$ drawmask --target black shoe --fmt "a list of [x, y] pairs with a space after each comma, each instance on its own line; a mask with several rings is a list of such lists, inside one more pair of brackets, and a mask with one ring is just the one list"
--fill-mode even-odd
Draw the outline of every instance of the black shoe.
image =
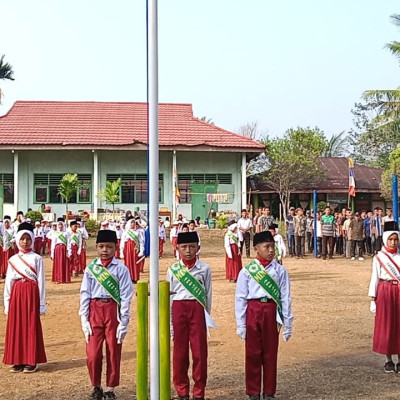
[[109, 390], [111, 391], [107, 391], [103, 393], [103, 396], [105, 400], [108, 399], [117, 399], [117, 397], [114, 392], [113, 390]]
[[32, 373], [36, 372], [37, 368], [37, 365], [25, 365], [24, 369], [23, 370], [24, 373]]
[[278, 400], [275, 396], [271, 396], [269, 395], [263, 394], [263, 400]]
[[205, 400], [205, 398], [203, 397], [193, 397], [193, 400]]
[[189, 400], [189, 396], [178, 396], [178, 400]]
[[13, 365], [10, 370], [11, 373], [18, 373], [23, 371], [24, 367], [24, 365]]
[[248, 400], [260, 400], [260, 395], [250, 395], [252, 396], [248, 396]]
[[92, 392], [88, 399], [89, 400], [102, 400], [103, 398], [103, 389], [100, 387], [94, 387]]
[[384, 371], [387, 373], [394, 373], [396, 372], [395, 363], [394, 365], [393, 361], [389, 361], [385, 363], [384, 367]]

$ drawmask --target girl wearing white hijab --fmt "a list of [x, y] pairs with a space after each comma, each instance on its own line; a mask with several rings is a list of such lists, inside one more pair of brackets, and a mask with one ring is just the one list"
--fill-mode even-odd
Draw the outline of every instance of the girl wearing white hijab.
[[[372, 298], [370, 309], [375, 315], [375, 321], [373, 343], [373, 351], [385, 355], [386, 359], [384, 367], [384, 371], [389, 373], [392, 372], [400, 373], [400, 264], [400, 255], [398, 248], [400, 236], [397, 223], [393, 221], [389, 221], [385, 223], [382, 239], [384, 245], [380, 251], [376, 254], [373, 260], [371, 278], [368, 295]], [[393, 354], [398, 354], [398, 361], [396, 366], [391, 358]]]
[[32, 251], [34, 241], [33, 228], [29, 223], [21, 223], [18, 227], [18, 231], [16, 235], [16, 242], [19, 252], [9, 259], [4, 291], [4, 300], [5, 314], [8, 315], [3, 363], [13, 365], [9, 372], [16, 373], [20, 372], [29, 373], [37, 371], [37, 364], [47, 362], [44, 344], [40, 316], [46, 312], [45, 297], [45, 277], [43, 261], [41, 256]]

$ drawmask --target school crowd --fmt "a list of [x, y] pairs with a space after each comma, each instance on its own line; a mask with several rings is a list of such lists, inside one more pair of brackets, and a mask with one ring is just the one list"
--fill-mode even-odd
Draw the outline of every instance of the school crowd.
[[[134, 218], [118, 223], [111, 221], [103, 222], [96, 239], [97, 257], [86, 265], [81, 260], [86, 234], [82, 221], [72, 221], [67, 229], [62, 219], [48, 228], [45, 222], [33, 225], [25, 220], [21, 213], [13, 223], [6, 217], [1, 225], [2, 236], [9, 234], [13, 254], [7, 255], [6, 277], [4, 294], [5, 312], [8, 315], [3, 362], [11, 365], [10, 373], [31, 373], [36, 371], [39, 364], [47, 361], [40, 318], [46, 311], [44, 262], [41, 254], [48, 252], [53, 260], [53, 281], [57, 283], [68, 283], [72, 275], [83, 273], [80, 294], [79, 314], [86, 343], [87, 367], [93, 388], [89, 400], [116, 399], [115, 389], [119, 384], [122, 343], [128, 331], [130, 308], [135, 282], [139, 277], [141, 259], [144, 253], [145, 234], [141, 233], [142, 228], [140, 220]], [[271, 232], [260, 232], [253, 237], [253, 246], [256, 257], [240, 270], [236, 279], [235, 311], [238, 336], [245, 341], [245, 368], [246, 390], [249, 399], [275, 399], [279, 334], [282, 326], [284, 342], [291, 338], [293, 315], [291, 311], [290, 281], [286, 269], [275, 260], [275, 242]], [[175, 229], [170, 237], [176, 247], [177, 260], [168, 269], [166, 277], [171, 286], [171, 338], [173, 342], [173, 381], [179, 400], [190, 400], [189, 359], [192, 352], [193, 400], [204, 400], [208, 366], [207, 334], [209, 327], [217, 327], [211, 316], [212, 296], [212, 284], [211, 267], [200, 258], [200, 240], [195, 221], [189, 221], [186, 227], [183, 221], [173, 221], [171, 231]], [[104, 390], [101, 384], [104, 341], [106, 348], [106, 386]], [[165, 242], [166, 237], [164, 223], [159, 219], [159, 240]]]

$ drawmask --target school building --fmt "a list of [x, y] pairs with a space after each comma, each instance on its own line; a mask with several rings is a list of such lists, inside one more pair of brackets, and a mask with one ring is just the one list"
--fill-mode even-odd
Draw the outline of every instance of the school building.
[[[380, 186], [383, 169], [357, 164], [354, 165], [354, 171], [356, 187], [356, 197], [348, 198], [349, 178], [349, 174], [348, 159], [344, 157], [319, 157], [320, 168], [325, 172], [325, 178], [319, 182], [313, 187], [306, 188], [292, 193], [290, 206], [299, 207], [306, 209], [311, 209], [313, 201], [313, 189], [317, 190], [317, 198], [318, 202], [324, 202], [329, 204], [333, 209], [340, 210], [348, 205], [349, 199], [351, 208], [356, 211], [378, 207], [385, 209], [387, 206], [391, 207], [391, 202], [386, 202], [382, 196]], [[254, 210], [259, 207], [270, 206], [272, 212], [275, 217], [282, 215], [281, 203], [278, 194], [271, 189], [263, 180], [249, 178], [248, 183], [250, 200]]]
[[[18, 210], [37, 209], [45, 203], [57, 217], [65, 214], [65, 205], [58, 193], [58, 184], [65, 173], [77, 173], [80, 186], [68, 205], [73, 214], [89, 211], [94, 218], [101, 219], [101, 211], [112, 206], [98, 199], [97, 194], [100, 188], [104, 188], [107, 180], [114, 181], [121, 177], [120, 200], [114, 208], [121, 212], [147, 209], [148, 194], [147, 167], [147, 103], [83, 102], [22, 101], [17, 101], [5, 116], [0, 117], [0, 217], [6, 214], [14, 216]], [[180, 213], [189, 218], [200, 216], [202, 220], [209, 216], [210, 210], [239, 212], [246, 204], [246, 163], [264, 151], [265, 147], [260, 143], [194, 118], [191, 104], [159, 104], [159, 205], [164, 215]]]

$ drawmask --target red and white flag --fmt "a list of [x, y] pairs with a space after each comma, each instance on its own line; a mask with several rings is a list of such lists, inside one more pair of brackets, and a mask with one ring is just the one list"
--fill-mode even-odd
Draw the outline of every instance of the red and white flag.
[[349, 196], [351, 196], [355, 197], [356, 195], [355, 179], [354, 172], [354, 163], [352, 159], [350, 158], [348, 159], [349, 167]]

